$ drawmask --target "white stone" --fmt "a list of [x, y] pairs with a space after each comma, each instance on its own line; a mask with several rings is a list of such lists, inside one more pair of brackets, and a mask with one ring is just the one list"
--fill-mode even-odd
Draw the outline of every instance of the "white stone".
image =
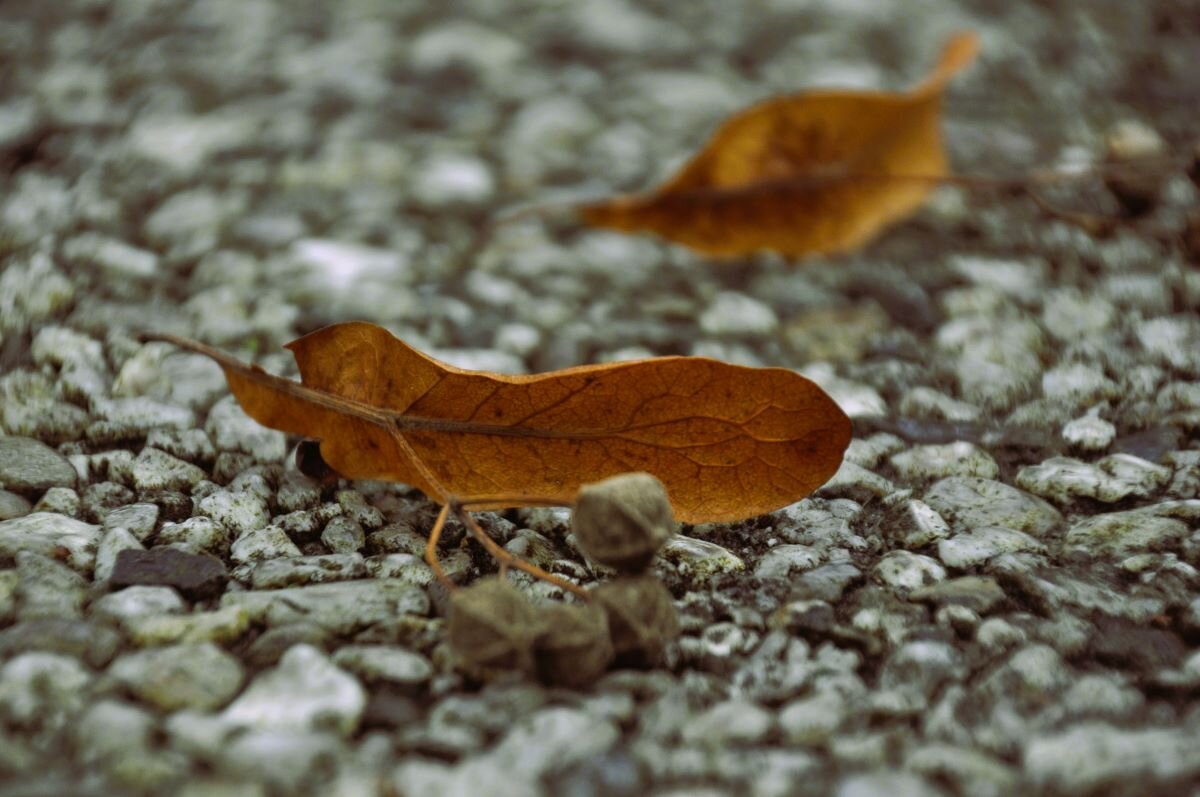
[[897, 592], [904, 593], [944, 580], [946, 576], [945, 568], [933, 558], [901, 550], [894, 550], [883, 556], [875, 566], [875, 574], [877, 579]]
[[717, 295], [709, 306], [701, 315], [698, 322], [703, 333], [714, 336], [758, 336], [770, 334], [778, 327], [778, 318], [771, 307], [744, 294], [730, 291], [723, 291]]
[[1100, 417], [1096, 411], [1092, 411], [1065, 424], [1062, 430], [1062, 436], [1065, 442], [1082, 451], [1096, 452], [1106, 450], [1116, 437], [1116, 428], [1112, 423]]
[[343, 735], [350, 735], [356, 728], [366, 705], [367, 694], [356, 679], [332, 663], [324, 653], [309, 644], [296, 644], [285, 653], [276, 667], [258, 676], [235, 701], [226, 708], [222, 715], [229, 724], [269, 730], [333, 730]]
[[968, 569], [984, 563], [990, 559], [1001, 554], [1026, 551], [1037, 552], [1045, 552], [1045, 547], [1034, 538], [1023, 532], [1001, 527], [982, 527], [969, 532], [959, 534], [938, 543], [938, 555], [945, 565], [958, 569]]
[[12, 559], [20, 550], [53, 557], [65, 550], [67, 563], [78, 572], [90, 572], [94, 565], [101, 530], [101, 526], [86, 523], [56, 513], [37, 512], [0, 523], [0, 555]]

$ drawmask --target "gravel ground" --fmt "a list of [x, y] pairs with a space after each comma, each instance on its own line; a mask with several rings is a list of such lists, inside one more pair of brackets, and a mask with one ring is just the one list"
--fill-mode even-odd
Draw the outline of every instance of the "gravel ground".
[[[1200, 269], [1180, 237], [1198, 197], [1183, 172], [1117, 191], [1084, 181], [1056, 198], [1107, 211], [1149, 203], [1145, 217], [1099, 239], [1046, 215], [1022, 198], [943, 189], [919, 216], [855, 256], [799, 266], [766, 256], [719, 265], [649, 239], [582, 230], [551, 220], [513, 223], [481, 246], [476, 232], [491, 215], [526, 202], [644, 188], [672, 169], [725, 115], [761, 97], [816, 84], [900, 88], [925, 74], [946, 34], [965, 25], [981, 32], [984, 56], [950, 88], [947, 139], [962, 171], [994, 173], [1099, 160], [1110, 137], [1185, 152], [1200, 93], [1195, 3], [890, 2], [534, 0], [283, 2], [279, 0], [7, 0], [0, 8], [0, 671], [0, 795], [345, 795], [940, 795], [1200, 793]], [[522, 372], [653, 354], [698, 354], [798, 369], [824, 386], [857, 422], [846, 466], [814, 497], [745, 523], [684, 528], [653, 566], [675, 597], [684, 634], [658, 671], [615, 671], [585, 690], [552, 690], [519, 679], [478, 687], [452, 670], [442, 640], [444, 604], [419, 556], [434, 507], [398, 484], [348, 483], [322, 488], [294, 471], [288, 439], [247, 419], [208, 360], [135, 339], [140, 328], [193, 336], [285, 374], [295, 370], [280, 344], [325, 324], [351, 318], [381, 322], [413, 344], [463, 366]], [[596, 581], [559, 511], [482, 516], [499, 541], [581, 584]], [[442, 557], [464, 582], [495, 568], [451, 533]], [[521, 581], [540, 600], [554, 591]]]

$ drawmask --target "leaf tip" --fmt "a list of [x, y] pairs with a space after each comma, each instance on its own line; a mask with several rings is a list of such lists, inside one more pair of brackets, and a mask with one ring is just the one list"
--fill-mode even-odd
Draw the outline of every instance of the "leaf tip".
[[918, 88], [918, 92], [931, 91], [940, 91], [947, 81], [974, 61], [980, 51], [980, 37], [975, 31], [963, 30], [952, 34], [943, 46], [937, 66], [929, 76]]

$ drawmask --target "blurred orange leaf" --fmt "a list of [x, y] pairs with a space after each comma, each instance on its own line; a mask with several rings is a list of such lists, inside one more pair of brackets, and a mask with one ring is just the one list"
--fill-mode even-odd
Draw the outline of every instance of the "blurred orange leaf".
[[696, 250], [715, 256], [735, 256], [767, 249], [793, 256], [847, 251], [859, 247], [884, 228], [914, 211], [949, 170], [939, 127], [942, 91], [948, 79], [971, 62], [978, 52], [978, 37], [972, 33], [961, 33], [948, 40], [937, 66], [927, 79], [907, 93], [851, 91], [814, 91], [767, 100], [731, 117], [696, 156], [660, 188], [648, 194], [619, 197], [581, 205], [577, 209], [585, 223], [630, 232], [649, 231]]
[[274, 376], [197, 342], [170, 336], [155, 337], [213, 358], [223, 369], [230, 387], [246, 412], [265, 426], [320, 440], [322, 458], [345, 478], [393, 480], [413, 485], [441, 504], [452, 498], [518, 494], [527, 498], [569, 503], [581, 485], [627, 471], [649, 471], [665, 484], [678, 519], [689, 522], [734, 520], [760, 514], [796, 501], [825, 482], [837, 470], [852, 432], [848, 418], [819, 387], [794, 372], [776, 368], [749, 368], [698, 357], [669, 357], [582, 367], [536, 375], [511, 376], [463, 370], [433, 360], [373, 324], [354, 322], [325, 327], [289, 344], [301, 370], [302, 383]]

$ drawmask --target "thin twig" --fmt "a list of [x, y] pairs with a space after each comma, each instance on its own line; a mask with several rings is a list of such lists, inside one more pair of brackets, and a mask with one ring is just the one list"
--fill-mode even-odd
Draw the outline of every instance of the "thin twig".
[[589, 594], [581, 587], [552, 574], [512, 554], [497, 544], [477, 522], [457, 499], [451, 499], [447, 506], [465, 526], [468, 531], [503, 568], [510, 567], [523, 571], [536, 578], [547, 582], [586, 600]]
[[426, 562], [430, 567], [438, 581], [448, 591], [453, 591], [456, 587], [452, 580], [448, 577], [440, 565], [437, 554], [437, 544], [447, 521], [450, 510], [450, 504], [445, 504], [441, 509], [429, 533], [424, 555]]

